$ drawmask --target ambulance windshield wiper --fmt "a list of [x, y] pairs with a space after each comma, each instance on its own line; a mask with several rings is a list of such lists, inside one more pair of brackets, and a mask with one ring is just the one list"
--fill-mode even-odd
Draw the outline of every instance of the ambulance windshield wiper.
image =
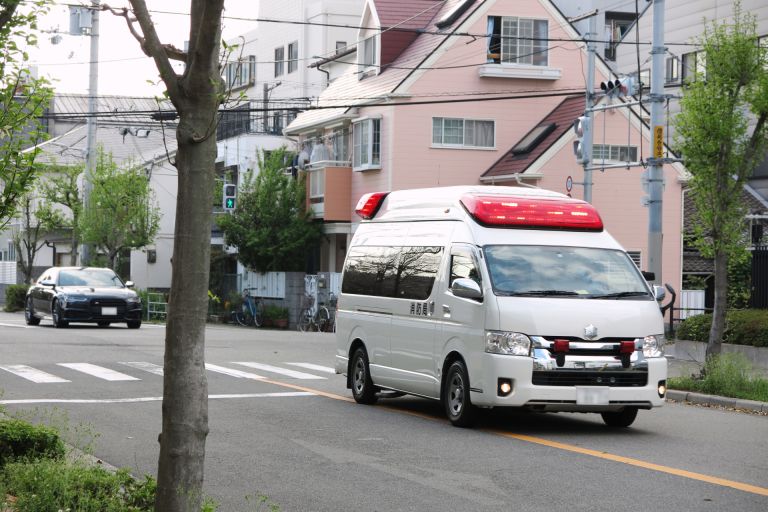
[[648, 296], [650, 294], [645, 291], [625, 291], [621, 292], [599, 295], [591, 295], [590, 298], [595, 299], [618, 299], [628, 297]]
[[516, 292], [508, 292], [504, 295], [515, 296], [575, 296], [579, 294], [573, 291], [557, 290], [530, 290], [532, 291]]

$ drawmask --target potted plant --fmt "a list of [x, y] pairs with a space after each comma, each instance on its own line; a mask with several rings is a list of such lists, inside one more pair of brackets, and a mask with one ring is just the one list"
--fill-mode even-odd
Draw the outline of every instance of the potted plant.
[[289, 312], [288, 308], [273, 304], [265, 305], [264, 314], [265, 326], [271, 326], [284, 329], [288, 327], [288, 318]]

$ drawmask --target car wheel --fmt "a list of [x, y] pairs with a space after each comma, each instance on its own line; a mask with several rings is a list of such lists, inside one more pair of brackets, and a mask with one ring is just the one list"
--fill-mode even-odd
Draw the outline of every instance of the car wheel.
[[108, 321], [100, 321], [96, 324], [100, 327], [106, 327], [110, 326], [110, 322]]
[[463, 427], [471, 426], [475, 418], [475, 410], [470, 399], [470, 389], [468, 375], [465, 364], [462, 360], [457, 360], [452, 363], [447, 370], [442, 395], [443, 404], [448, 418], [454, 426]]
[[137, 320], [133, 321], [127, 321], [127, 327], [131, 329], [136, 329], [140, 328], [141, 324], [141, 320]]
[[352, 357], [351, 366], [351, 380], [353, 397], [357, 403], [370, 405], [376, 403], [377, 399], [376, 392], [371, 378], [368, 357], [364, 348], [361, 347], [356, 349]]
[[635, 420], [639, 410], [635, 407], [625, 407], [622, 411], [616, 411], [602, 412], [601, 415], [605, 424], [610, 427], [621, 428], [629, 427]]
[[63, 328], [68, 327], [69, 323], [63, 319], [63, 317], [60, 305], [57, 299], [54, 299], [51, 308], [52, 318], [54, 327], [59, 328]]
[[27, 296], [25, 307], [25, 320], [27, 325], [34, 326], [39, 325], [40, 319], [35, 316], [32, 298]]

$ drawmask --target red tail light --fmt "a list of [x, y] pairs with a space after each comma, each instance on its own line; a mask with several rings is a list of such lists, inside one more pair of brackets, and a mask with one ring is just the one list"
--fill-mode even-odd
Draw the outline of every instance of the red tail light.
[[481, 195], [466, 194], [461, 198], [461, 202], [470, 214], [480, 223], [486, 225], [500, 227], [535, 228], [598, 231], [603, 231], [603, 223], [596, 209], [590, 204], [583, 201], [569, 198], [530, 198], [509, 196]]
[[367, 220], [371, 219], [375, 216], [384, 200], [388, 194], [388, 192], [376, 192], [374, 193], [370, 193], [363, 195], [356, 205], [355, 213], [362, 218]]

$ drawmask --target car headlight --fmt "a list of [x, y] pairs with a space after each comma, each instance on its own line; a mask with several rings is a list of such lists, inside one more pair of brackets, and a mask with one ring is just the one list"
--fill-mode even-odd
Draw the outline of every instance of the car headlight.
[[140, 297], [136, 296], [131, 296], [133, 297], [128, 297], [126, 300], [127, 303], [134, 304], [139, 304], [140, 302]]
[[89, 299], [85, 296], [79, 295], [70, 295], [72, 296], [68, 296], [64, 297], [63, 302], [66, 304], [80, 304], [87, 303]]
[[650, 335], [643, 338], [643, 355], [648, 358], [655, 357], [662, 357], [664, 353], [665, 336], [661, 334], [659, 335]]
[[486, 341], [485, 352], [490, 353], [508, 355], [527, 356], [530, 354], [531, 342], [528, 336], [521, 333], [502, 331], [486, 331]]

